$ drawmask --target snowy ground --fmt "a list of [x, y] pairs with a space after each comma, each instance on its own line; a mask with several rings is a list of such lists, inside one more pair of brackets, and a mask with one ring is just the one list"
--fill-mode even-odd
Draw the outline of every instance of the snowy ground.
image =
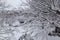
[[[24, 35], [27, 34], [26, 38], [27, 37], [27, 39], [26, 40], [30, 40], [31, 38], [35, 40], [57, 40], [57, 39], [60, 40], [60, 38], [58, 36], [50, 36], [47, 34], [53, 30], [54, 30], [54, 25], [50, 24], [48, 21], [41, 17], [37, 18], [37, 17], [34, 17], [34, 15], [31, 15], [31, 16], [29, 14], [26, 15], [25, 13], [23, 15], [20, 16], [17, 16], [12, 18], [7, 18], [3, 20], [3, 18], [2, 17], [0, 22], [2, 23], [1, 26], [0, 26], [1, 28], [0, 28], [0, 40], [19, 40], [19, 38], [21, 38], [22, 37], [22, 39], [21, 40], [23, 40], [24, 39]], [[13, 18], [15, 18], [13, 19]], [[44, 21], [45, 20], [45, 21]], [[51, 27], [50, 27], [51, 26]], [[28, 37], [27, 36], [28, 36]]]

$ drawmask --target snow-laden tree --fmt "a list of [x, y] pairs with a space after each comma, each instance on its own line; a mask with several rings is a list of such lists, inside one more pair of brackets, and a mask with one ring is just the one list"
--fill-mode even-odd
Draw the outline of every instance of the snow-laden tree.
[[[37, 11], [45, 18], [50, 22], [50, 21], [55, 23], [56, 23], [57, 20], [58, 22], [60, 15], [59, 17], [60, 11], [60, 2], [59, 4], [60, 1], [58, 0], [32, 0], [28, 3], [30, 4], [30, 8], [33, 9], [35, 10], [33, 11]], [[56, 22], [54, 22], [54, 21], [55, 21]], [[57, 25], [58, 25], [58, 24], [57, 23]]]
[[[48, 28], [44, 26], [46, 28], [46, 32], [47, 32], [46, 35], [47, 36], [47, 34], [48, 33], [47, 30], [49, 28], [51, 27], [51, 25], [53, 25], [52, 27], [55, 27], [55, 31], [58, 31], [59, 28], [60, 26], [60, 22], [59, 21], [60, 21], [60, 0], [30, 0], [30, 1], [28, 1], [30, 5], [30, 8], [33, 9], [33, 11], [37, 12], [39, 14], [38, 19], [42, 20], [42, 19], [40, 19], [40, 17], [46, 20], [45, 21], [47, 21], [47, 24], [46, 24], [48, 26]], [[50, 24], [48, 25], [48, 23]], [[44, 22], [44, 21], [43, 21]], [[58, 28], [57, 28], [58, 27]]]

